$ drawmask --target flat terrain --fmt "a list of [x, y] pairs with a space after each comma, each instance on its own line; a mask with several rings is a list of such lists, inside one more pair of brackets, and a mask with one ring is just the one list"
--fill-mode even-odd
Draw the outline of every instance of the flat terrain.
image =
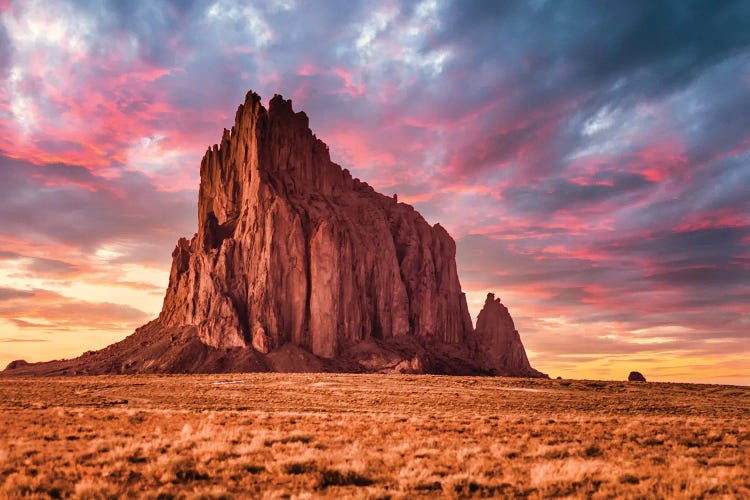
[[315, 496], [376, 498], [517, 496], [522, 497], [750, 497], [750, 388], [702, 385], [395, 375], [267, 374], [224, 375], [79, 377], [46, 379], [0, 379], [0, 497], [87, 497], [216, 498], [242, 496], [278, 498]]

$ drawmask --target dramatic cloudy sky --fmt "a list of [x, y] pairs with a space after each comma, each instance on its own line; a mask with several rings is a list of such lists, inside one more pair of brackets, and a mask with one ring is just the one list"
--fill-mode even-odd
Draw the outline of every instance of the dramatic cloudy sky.
[[750, 4], [745, 1], [512, 1], [330, 2], [213, 0], [209, 1], [0, 1], [0, 362], [69, 357], [119, 339], [158, 313], [168, 277], [169, 256], [178, 237], [194, 234], [199, 160], [208, 145], [217, 142], [249, 88], [268, 98], [279, 92], [308, 113], [315, 133], [329, 144], [335, 160], [382, 191], [414, 205], [431, 222], [440, 221], [457, 239], [460, 276], [474, 316], [488, 291], [495, 291], [509, 306], [535, 366], [555, 376], [622, 379], [633, 368], [656, 380], [750, 383]]

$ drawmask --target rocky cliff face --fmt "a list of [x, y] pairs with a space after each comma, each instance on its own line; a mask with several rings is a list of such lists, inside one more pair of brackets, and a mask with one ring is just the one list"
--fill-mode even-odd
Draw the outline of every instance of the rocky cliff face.
[[294, 113], [291, 102], [275, 95], [267, 111], [252, 92], [237, 112], [234, 128], [224, 131], [221, 143], [208, 150], [202, 162], [198, 207], [199, 229], [191, 241], [181, 240], [175, 249], [169, 287], [160, 319], [167, 326], [195, 325], [203, 342], [217, 348], [251, 346], [266, 352], [290, 342], [324, 358], [336, 358], [342, 344], [370, 339], [385, 340], [409, 335], [451, 344], [471, 343], [472, 326], [455, 267], [455, 242], [440, 225], [430, 226], [412, 207], [377, 193], [331, 161], [327, 147], [311, 133], [305, 113]]
[[225, 129], [220, 143], [209, 149], [202, 160], [198, 207], [198, 231], [191, 240], [180, 239], [175, 249], [163, 310], [158, 319], [136, 332], [146, 345], [159, 345], [159, 359], [150, 360], [137, 353], [133, 340], [110, 346], [110, 357], [95, 366], [112, 366], [111, 371], [198, 370], [194, 361], [182, 359], [162, 341], [169, 336], [174, 344], [189, 342], [191, 356], [201, 356], [200, 371], [210, 371], [214, 357], [233, 369], [272, 369], [293, 364], [267, 361], [285, 351], [306, 360], [311, 352], [320, 363], [314, 369], [498, 374], [540, 376], [530, 365], [506, 308], [489, 298], [474, 331], [456, 270], [454, 240], [438, 223], [431, 227], [412, 207], [380, 194], [331, 161], [327, 146], [310, 131], [307, 115], [293, 112], [291, 102], [275, 95], [266, 111], [258, 95], [251, 92], [238, 108], [232, 130]]

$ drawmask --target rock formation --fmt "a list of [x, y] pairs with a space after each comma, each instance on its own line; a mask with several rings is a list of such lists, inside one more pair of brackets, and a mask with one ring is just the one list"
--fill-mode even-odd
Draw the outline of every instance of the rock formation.
[[[180, 239], [174, 251], [168, 287], [160, 316], [124, 341], [90, 356], [86, 363], [70, 363], [69, 370], [83, 372], [289, 370], [393, 371], [543, 376], [531, 367], [507, 309], [490, 293], [474, 330], [456, 270], [454, 240], [438, 223], [431, 227], [413, 207], [378, 193], [330, 160], [328, 147], [311, 132], [305, 112], [294, 112], [290, 101], [275, 95], [266, 111], [258, 95], [250, 92], [237, 111], [233, 128], [224, 131], [221, 142], [208, 150], [201, 162], [197, 233], [190, 240]], [[42, 365], [19, 366], [25, 371], [39, 371]]]
[[628, 381], [635, 382], [646, 382], [646, 379], [640, 372], [636, 371], [631, 371], [628, 377]]
[[508, 310], [495, 295], [489, 292], [483, 308], [478, 315], [475, 333], [477, 348], [477, 360], [482, 368], [489, 371], [497, 370], [500, 374], [533, 376], [535, 371], [531, 367], [518, 332]]

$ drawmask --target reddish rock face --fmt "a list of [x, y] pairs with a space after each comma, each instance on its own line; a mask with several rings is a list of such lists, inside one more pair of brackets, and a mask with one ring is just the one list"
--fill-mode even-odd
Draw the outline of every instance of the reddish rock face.
[[191, 240], [180, 239], [173, 253], [169, 283], [160, 317], [121, 342], [102, 350], [71, 360], [8, 367], [7, 373], [30, 375], [92, 373], [276, 371], [351, 371], [545, 376], [531, 368], [508, 310], [490, 294], [474, 331], [457, 273], [454, 240], [438, 223], [431, 227], [413, 207], [380, 194], [331, 161], [327, 146], [313, 135], [304, 112], [294, 113], [291, 102], [275, 95], [267, 111], [252, 91], [238, 108], [232, 130], [224, 130], [221, 143], [210, 148], [202, 160], [198, 207], [198, 231]]
[[311, 134], [306, 114], [293, 112], [291, 102], [275, 95], [267, 112], [257, 94], [251, 93], [237, 111], [234, 128], [224, 131], [221, 143], [208, 150], [202, 162], [198, 208], [199, 230], [190, 242], [181, 239], [175, 250], [169, 287], [160, 319], [165, 326], [195, 325], [202, 342], [217, 348], [253, 346], [264, 352], [290, 342], [324, 358], [336, 358], [342, 344], [374, 338], [383, 340], [410, 335], [449, 344], [471, 344], [472, 325], [455, 266], [455, 242], [440, 225], [430, 226], [412, 207], [380, 194], [331, 161], [327, 146]]

